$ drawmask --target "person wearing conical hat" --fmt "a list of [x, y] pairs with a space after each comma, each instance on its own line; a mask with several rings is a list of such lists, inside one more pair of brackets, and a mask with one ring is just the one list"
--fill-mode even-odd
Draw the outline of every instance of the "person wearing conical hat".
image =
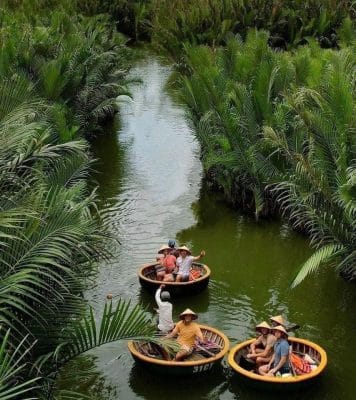
[[164, 245], [158, 250], [158, 254], [162, 254], [163, 256], [164, 257], [159, 260], [159, 265], [156, 266], [156, 276], [158, 281], [172, 282], [174, 281], [173, 272], [176, 267], [176, 258], [175, 256], [171, 254], [171, 249], [168, 245]]
[[275, 316], [270, 318], [272, 328], [276, 326], [281, 325], [285, 327], [286, 327], [286, 322], [282, 315], [277, 315]]
[[285, 328], [281, 325], [272, 327], [272, 331], [276, 338], [276, 342], [274, 346], [274, 353], [271, 359], [268, 364], [259, 367], [259, 374], [264, 375], [274, 376], [278, 372], [282, 375], [290, 372], [289, 353], [288, 333]]
[[180, 348], [175, 357], [175, 361], [182, 361], [190, 355], [191, 355], [194, 350], [195, 340], [197, 339], [203, 342], [204, 338], [200, 328], [198, 324], [193, 321], [199, 317], [195, 312], [188, 308], [180, 314], [180, 321], [176, 325], [172, 332], [164, 337], [168, 338], [172, 338], [178, 336], [176, 341], [180, 344]]
[[176, 263], [178, 268], [178, 271], [176, 279], [177, 282], [181, 282], [188, 281], [189, 279], [190, 270], [194, 261], [198, 261], [200, 259], [205, 256], [205, 252], [203, 249], [198, 256], [192, 256], [191, 253], [190, 249], [185, 246], [182, 246], [178, 248], [178, 250], [180, 255], [177, 259]]
[[256, 362], [256, 366], [268, 363], [271, 359], [273, 354], [273, 350], [276, 340], [275, 336], [270, 332], [271, 328], [266, 321], [264, 321], [256, 326], [255, 330], [261, 334], [258, 337], [250, 346], [250, 351], [246, 357], [251, 360]]

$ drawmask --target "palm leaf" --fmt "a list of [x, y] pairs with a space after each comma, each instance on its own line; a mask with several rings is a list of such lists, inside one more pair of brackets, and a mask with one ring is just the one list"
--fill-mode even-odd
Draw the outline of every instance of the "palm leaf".
[[326, 264], [332, 260], [332, 259], [341, 255], [342, 245], [331, 244], [330, 245], [326, 245], [316, 251], [301, 267], [299, 271], [291, 284], [292, 289], [293, 288], [300, 284], [306, 277], [308, 275], [318, 270], [322, 264]]
[[27, 362], [25, 361], [26, 357], [30, 351], [32, 347], [25, 347], [26, 337], [13, 349], [9, 342], [10, 334], [10, 330], [8, 330], [5, 335], [0, 348], [0, 398], [3, 400], [17, 399], [30, 400], [35, 399], [33, 396], [27, 397], [29, 392], [33, 392], [38, 387], [39, 379], [41, 378], [38, 377], [23, 381], [21, 378], [21, 374], [29, 367]]

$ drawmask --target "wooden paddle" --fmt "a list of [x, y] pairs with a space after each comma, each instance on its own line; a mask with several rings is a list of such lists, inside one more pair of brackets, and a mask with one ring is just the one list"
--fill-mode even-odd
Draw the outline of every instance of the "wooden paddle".
[[199, 344], [195, 344], [195, 347], [200, 350], [208, 354], [209, 356], [214, 357], [215, 357], [216, 354], [213, 353], [209, 351], [200, 345]]

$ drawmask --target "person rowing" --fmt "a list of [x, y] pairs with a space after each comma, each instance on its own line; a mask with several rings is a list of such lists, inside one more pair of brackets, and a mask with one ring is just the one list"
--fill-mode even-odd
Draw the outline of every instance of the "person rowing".
[[155, 293], [155, 300], [157, 304], [158, 308], [158, 317], [159, 319], [158, 328], [161, 333], [166, 334], [172, 331], [174, 327], [172, 316], [172, 304], [169, 302], [170, 298], [170, 293], [167, 291], [161, 291], [166, 287], [162, 283]]
[[205, 252], [203, 249], [198, 256], [192, 256], [191, 253], [190, 249], [185, 246], [182, 246], [178, 248], [180, 256], [177, 258], [176, 262], [178, 269], [178, 271], [176, 279], [177, 282], [185, 282], [189, 280], [189, 278], [190, 270], [194, 261], [198, 261], [200, 259], [205, 256]]
[[198, 324], [192, 321], [197, 319], [198, 315], [194, 312], [188, 308], [180, 314], [180, 321], [176, 325], [172, 332], [164, 337], [167, 338], [173, 338], [178, 336], [177, 341], [181, 347], [175, 356], [175, 361], [182, 361], [188, 357], [193, 353], [196, 339], [201, 340], [199, 341], [204, 342], [204, 338], [200, 328]]
[[300, 327], [299, 325], [294, 323], [287, 325], [286, 320], [281, 316], [283, 315], [279, 315], [271, 317], [270, 316], [271, 326], [272, 327], [279, 326], [279, 325], [283, 326], [286, 330], [287, 331], [293, 331], [299, 329]]

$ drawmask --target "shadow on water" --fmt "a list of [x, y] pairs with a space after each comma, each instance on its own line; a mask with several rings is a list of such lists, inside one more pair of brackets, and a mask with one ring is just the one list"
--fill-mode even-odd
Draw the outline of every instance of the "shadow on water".
[[102, 206], [113, 201], [119, 193], [122, 186], [122, 182], [126, 172], [125, 167], [126, 163], [125, 158], [126, 154], [124, 145], [119, 144], [117, 133], [120, 129], [120, 121], [118, 117], [115, 117], [113, 121], [108, 125], [106, 127], [105, 134], [100, 134], [91, 140], [91, 151], [96, 161], [93, 166], [94, 172], [92, 178], [92, 185], [97, 187], [97, 193], [102, 204]]
[[131, 370], [129, 380], [129, 384], [132, 390], [139, 396], [148, 400], [165, 399], [176, 400], [180, 400], [186, 396], [187, 399], [208, 399], [212, 400], [219, 399], [220, 394], [226, 389], [227, 385], [223, 367], [219, 366], [211, 373], [199, 374], [191, 376], [181, 376], [157, 375], [145, 369], [141, 366], [135, 364]]
[[72, 391], [80, 393], [87, 396], [91, 396], [97, 400], [104, 400], [116, 398], [117, 394], [115, 386], [109, 384], [105, 376], [98, 369], [96, 363], [96, 357], [93, 355], [84, 355], [76, 358], [69, 362], [61, 373], [57, 382], [57, 385], [63, 389], [69, 389]]

